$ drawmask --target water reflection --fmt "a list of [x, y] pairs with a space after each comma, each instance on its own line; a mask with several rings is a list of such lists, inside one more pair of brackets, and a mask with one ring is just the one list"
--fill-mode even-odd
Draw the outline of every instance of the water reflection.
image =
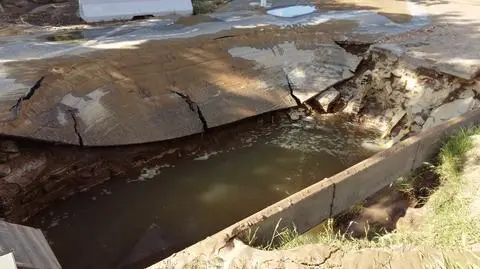
[[[236, 141], [236, 147], [214, 152], [200, 152], [181, 163], [156, 165], [154, 176], [145, 176], [148, 169], [133, 171], [129, 177], [112, 180], [87, 192], [79, 194], [48, 209], [34, 219], [31, 224], [45, 230], [55, 252], [64, 268], [139, 268], [159, 260], [257, 211], [322, 179], [338, 172], [370, 155], [361, 148], [362, 141], [371, 134], [355, 128], [347, 123], [325, 122], [314, 122], [311, 118], [307, 121], [300, 120], [294, 123], [283, 123], [250, 131], [231, 138]], [[194, 159], [206, 155], [210, 157], [199, 160]]]

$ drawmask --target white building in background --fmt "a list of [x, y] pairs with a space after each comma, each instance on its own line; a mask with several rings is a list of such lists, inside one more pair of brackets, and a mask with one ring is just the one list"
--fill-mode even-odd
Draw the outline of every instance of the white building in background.
[[129, 20], [136, 16], [146, 16], [151, 15], [156, 16], [160, 16], [172, 14], [185, 15], [191, 15], [193, 11], [191, 0], [79, 0], [79, 7], [80, 17], [87, 22], [93, 22], [119, 20]]

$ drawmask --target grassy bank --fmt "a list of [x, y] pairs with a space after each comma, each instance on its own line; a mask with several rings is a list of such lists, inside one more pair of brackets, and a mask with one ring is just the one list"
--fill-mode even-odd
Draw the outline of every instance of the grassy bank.
[[194, 15], [201, 14], [209, 13], [214, 11], [218, 8], [217, 7], [229, 1], [230, 0], [193, 0], [192, 2], [194, 13]]
[[[336, 229], [335, 220], [331, 219], [325, 222], [314, 231], [301, 236], [294, 231], [287, 230], [275, 232], [271, 244], [264, 247], [268, 249], [287, 249], [306, 244], [314, 244], [319, 243], [338, 247], [344, 250], [354, 250], [366, 248], [389, 247], [402, 245], [415, 246], [424, 246], [440, 248], [458, 248], [467, 247], [480, 242], [480, 218], [471, 215], [471, 203], [478, 195], [474, 192], [465, 190], [480, 188], [479, 183], [463, 177], [463, 169], [467, 158], [467, 154], [474, 146], [479, 147], [473, 143], [471, 136], [480, 134], [480, 128], [462, 130], [448, 140], [441, 149], [435, 165], [429, 167], [439, 176], [440, 186], [436, 189], [431, 191], [431, 195], [425, 203], [426, 211], [424, 219], [419, 226], [415, 228], [398, 230], [388, 233], [377, 234], [368, 238], [353, 238], [344, 231]], [[412, 191], [414, 181], [422, 179], [420, 174], [415, 174], [396, 186], [399, 191], [408, 192]], [[361, 205], [357, 205], [355, 210], [361, 210]], [[369, 234], [367, 230], [364, 234]]]

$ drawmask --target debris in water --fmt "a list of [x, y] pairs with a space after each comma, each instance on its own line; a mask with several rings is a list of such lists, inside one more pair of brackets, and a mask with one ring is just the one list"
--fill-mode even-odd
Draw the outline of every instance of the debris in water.
[[267, 14], [280, 17], [288, 17], [290, 18], [308, 14], [312, 13], [316, 11], [316, 9], [314, 6], [302, 5], [296, 5], [298, 6], [293, 6], [281, 8], [277, 8], [273, 9], [267, 11]]
[[292, 110], [294, 111], [290, 111], [289, 114], [290, 119], [295, 121], [298, 120], [299, 120], [300, 116], [300, 114], [296, 111]]
[[168, 164], [165, 164], [160, 166], [155, 166], [148, 168], [143, 168], [139, 177], [135, 180], [127, 180], [127, 183], [139, 181], [145, 181], [153, 178], [156, 176], [161, 173], [161, 168], [170, 167], [172, 166]]
[[393, 145], [391, 142], [392, 141], [365, 141], [361, 144], [364, 149], [375, 152], [379, 152], [389, 148]]
[[202, 161], [207, 160], [212, 156], [219, 154], [221, 152], [217, 152], [216, 151], [209, 153], [205, 153], [205, 154], [194, 159], [194, 160], [198, 161]]
[[101, 194], [102, 195], [111, 195], [112, 193], [110, 190], [106, 189], [102, 189]]

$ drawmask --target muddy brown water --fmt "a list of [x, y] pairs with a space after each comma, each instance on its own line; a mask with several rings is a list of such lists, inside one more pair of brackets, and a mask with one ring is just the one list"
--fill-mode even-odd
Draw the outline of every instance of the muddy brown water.
[[162, 162], [131, 171], [128, 175], [114, 179], [54, 204], [33, 218], [29, 224], [43, 229], [63, 268], [141, 268], [161, 259], [220, 230], [249, 215], [316, 182], [343, 170], [373, 154], [360, 146], [364, 140], [371, 138], [376, 134], [358, 128], [341, 118], [330, 118], [308, 117], [301, 120], [292, 122], [284, 120], [280, 123], [242, 132], [232, 136], [227, 147], [214, 151], [193, 152], [177, 163]]

